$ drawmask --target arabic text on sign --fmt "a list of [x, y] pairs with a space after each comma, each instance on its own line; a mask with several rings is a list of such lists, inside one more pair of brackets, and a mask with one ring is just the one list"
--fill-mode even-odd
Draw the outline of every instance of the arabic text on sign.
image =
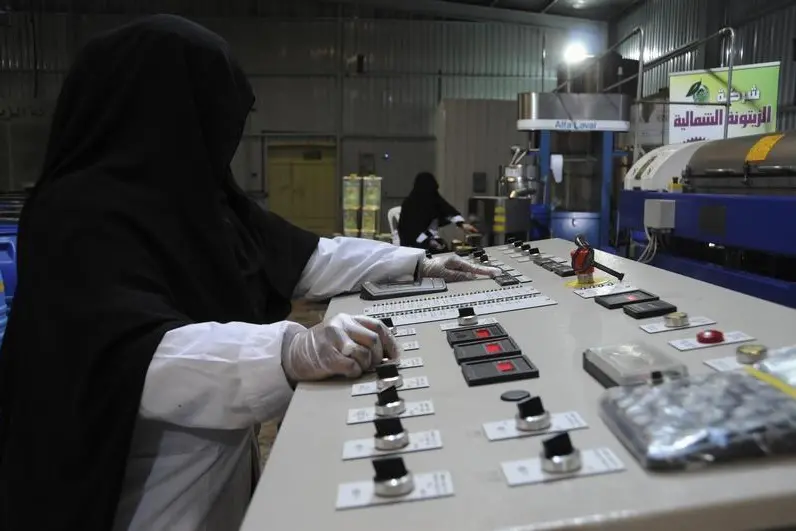
[[[724, 125], [725, 121], [725, 109], [719, 109], [712, 112], [701, 113], [693, 111], [687, 111], [684, 115], [674, 114], [674, 126], [684, 130], [693, 127], [720, 126]], [[766, 106], [759, 110], [751, 110], [744, 112], [738, 112], [730, 111], [727, 115], [727, 122], [731, 125], [741, 126], [742, 128], [753, 127], [760, 127], [766, 124], [772, 123], [773, 115], [773, 111], [771, 106]]]

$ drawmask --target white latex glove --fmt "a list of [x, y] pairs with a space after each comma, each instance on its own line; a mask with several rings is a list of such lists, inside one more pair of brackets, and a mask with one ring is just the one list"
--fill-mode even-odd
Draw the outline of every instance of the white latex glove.
[[448, 282], [452, 282], [470, 280], [476, 279], [478, 275], [493, 277], [500, 274], [501, 270], [497, 268], [473, 264], [466, 261], [458, 256], [454, 255], [448, 257], [424, 258], [420, 264], [419, 272], [420, 278], [440, 278]]
[[290, 381], [316, 381], [335, 376], [354, 378], [382, 363], [384, 358], [395, 359], [399, 357], [401, 350], [390, 331], [381, 321], [363, 316], [353, 316], [346, 314], [338, 314], [311, 328], [297, 333], [289, 339], [289, 343], [282, 353], [282, 368]]

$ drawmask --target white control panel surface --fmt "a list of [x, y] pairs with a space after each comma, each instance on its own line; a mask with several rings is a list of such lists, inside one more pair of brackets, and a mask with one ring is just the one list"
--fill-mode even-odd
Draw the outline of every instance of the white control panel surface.
[[[609, 310], [573, 292], [572, 278], [562, 278], [528, 261], [521, 261], [494, 248], [487, 253], [534, 281], [526, 285], [558, 303], [551, 305], [491, 314], [541, 372], [538, 379], [468, 388], [438, 321], [411, 324], [417, 334], [401, 341], [418, 341], [420, 348], [405, 355], [423, 358], [423, 367], [402, 371], [403, 377], [426, 376], [430, 386], [401, 394], [409, 405], [433, 400], [432, 412], [400, 419], [409, 433], [438, 432], [445, 445], [438, 449], [401, 453], [407, 468], [421, 480], [434, 471], [445, 471], [456, 490], [421, 502], [364, 504], [347, 510], [336, 509], [341, 486], [364, 481], [363, 490], [374, 473], [370, 459], [341, 459], [346, 443], [373, 438], [373, 422], [347, 423], [350, 410], [373, 408], [374, 395], [352, 396], [352, 385], [373, 380], [322, 382], [298, 386], [243, 524], [243, 531], [310, 529], [333, 531], [383, 531], [446, 529], [466, 531], [577, 529], [669, 531], [674, 529], [721, 530], [769, 529], [796, 525], [796, 459], [760, 460], [683, 473], [652, 473], [642, 468], [607, 428], [598, 415], [598, 400], [604, 390], [582, 367], [582, 353], [586, 348], [642, 341], [685, 363], [692, 375], [714, 371], [705, 361], [734, 356], [737, 343], [680, 352], [668, 342], [690, 338], [705, 329], [745, 333], [771, 348], [796, 343], [796, 311], [639, 263], [597, 252], [597, 261], [626, 274], [625, 282], [654, 294], [692, 316], [709, 316], [716, 324], [651, 334], [639, 327], [661, 319], [635, 320], [618, 310]], [[607, 451], [616, 461], [615, 472], [510, 487], [505, 474], [505, 465], [539, 458], [543, 436], [490, 441], [482, 426], [515, 416], [516, 404], [501, 401], [500, 395], [507, 390], [524, 390], [541, 397], [550, 413], [576, 412], [588, 427], [569, 432], [575, 446], [585, 453]], [[333, 299], [328, 312], [360, 313], [375, 304], [352, 296]], [[492, 279], [449, 284], [449, 296], [499, 288]], [[566, 258], [575, 245], [561, 240], [535, 242], [542, 253]]]

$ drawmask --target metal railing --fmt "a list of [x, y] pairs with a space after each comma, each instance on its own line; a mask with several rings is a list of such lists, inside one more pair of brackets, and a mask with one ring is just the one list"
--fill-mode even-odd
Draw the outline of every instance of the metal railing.
[[[725, 27], [706, 37], [694, 40], [659, 57], [646, 63], [644, 62], [645, 36], [643, 28], [637, 27], [578, 72], [556, 87], [553, 92], [557, 92], [573, 80], [581, 77], [600, 64], [605, 57], [635, 36], [639, 35], [639, 68], [637, 73], [600, 90], [601, 76], [598, 80], [598, 91], [605, 92], [614, 89], [638, 78], [635, 105], [639, 106], [633, 121], [633, 163], [637, 162], [639, 156], [638, 131], [641, 114], [641, 104], [649, 102], [661, 103], [667, 105], [696, 105], [725, 107], [726, 114], [723, 126], [723, 138], [727, 138], [729, 130], [729, 114], [732, 102], [731, 98], [734, 63], [736, 32], [732, 27]], [[680, 102], [649, 100], [643, 100], [643, 74], [668, 62], [675, 58], [690, 52], [704, 45], [712, 40], [721, 37], [728, 38], [727, 83], [727, 100], [723, 103], [712, 103]]]

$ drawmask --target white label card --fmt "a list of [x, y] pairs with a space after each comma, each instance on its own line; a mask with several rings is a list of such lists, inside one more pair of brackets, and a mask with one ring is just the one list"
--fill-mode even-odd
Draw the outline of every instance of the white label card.
[[706, 317], [689, 317], [689, 322], [687, 325], [678, 327], [667, 327], [664, 321], [662, 320], [646, 324], [640, 326], [641, 329], [648, 333], [653, 334], [665, 332], [712, 325], [716, 324], [716, 321]]
[[510, 272], [511, 276], [516, 277], [523, 276], [523, 273], [519, 271], [515, 270], [514, 270]]
[[522, 275], [517, 277], [516, 277], [519, 282], [523, 283], [527, 283], [532, 282], [532, 278], [531, 280], [529, 277]]
[[713, 369], [719, 372], [728, 372], [741, 369], [745, 367], [743, 364], [738, 363], [735, 356], [731, 356], [729, 357], [721, 358], [710, 360], [705, 361], [704, 364]]
[[394, 337], [404, 337], [416, 335], [417, 332], [415, 328], [409, 327], [404, 327], [402, 328], [397, 328], [394, 333]]
[[[418, 389], [428, 388], [429, 386], [428, 378], [424, 376], [415, 377], [403, 378], [403, 385], [397, 388], [400, 391], [406, 391]], [[370, 382], [359, 383], [353, 385], [351, 395], [354, 396], [360, 396], [376, 394], [378, 393], [377, 383], [375, 380]]]
[[694, 338], [682, 339], [670, 341], [667, 343], [680, 351], [688, 351], [712, 347], [738, 343], [755, 340], [755, 338], [739, 331], [732, 331], [724, 334], [724, 341], [718, 343], [706, 344], [700, 343]]
[[503, 266], [502, 269], [505, 273], [510, 273], [516, 271], [516, 269], [512, 267], [508, 266]]
[[516, 486], [529, 485], [569, 479], [619, 472], [625, 469], [624, 465], [618, 457], [608, 448], [599, 448], [582, 451], [581, 455], [582, 467], [577, 471], [572, 473], [552, 474], [542, 470], [540, 458], [535, 458], [501, 463], [501, 468], [509, 486]]
[[405, 342], [401, 344], [402, 350], [405, 352], [410, 351], [417, 350], [421, 347], [420, 346], [419, 342], [415, 341], [411, 341], [409, 342]]
[[393, 455], [432, 450], [442, 448], [442, 441], [440, 432], [436, 430], [409, 433], [409, 443], [406, 447], [390, 451], [383, 451], [375, 448], [375, 442], [373, 438], [347, 441], [344, 445], [342, 459], [347, 460], [359, 459], [375, 457], [386, 455]]
[[573, 292], [583, 298], [593, 298], [599, 296], [625, 293], [637, 290], [637, 288], [629, 284], [623, 283], [616, 284], [612, 284], [591, 288], [585, 288], [575, 289]]
[[415, 487], [412, 492], [404, 496], [384, 498], [375, 495], [373, 481], [363, 481], [339, 485], [336, 503], [336, 509], [341, 510], [407, 502], [412, 502], [454, 496], [454, 490], [451, 473], [446, 471], [434, 472], [414, 475]]
[[525, 256], [523, 253], [515, 253], [510, 255], [509, 254], [509, 258], [516, 259], [521, 258]]
[[551, 415], [551, 425], [548, 429], [535, 432], [524, 432], [516, 428], [516, 419], [510, 419], [483, 424], [483, 430], [488, 440], [495, 441], [544, 435], [587, 428], [588, 426], [584, 419], [575, 411], [562, 413], [555, 413]]
[[496, 267], [500, 267], [505, 265], [504, 262], [496, 261], [493, 261], [489, 262], [489, 265]]
[[506, 249], [501, 251], [502, 253], [503, 254], [508, 255], [515, 254], [515, 250], [517, 250], [513, 247]]
[[557, 257], [553, 257], [552, 260], [555, 262], [560, 264], [569, 263], [571, 262], [571, 259]]
[[[431, 415], [435, 413], [433, 402], [429, 400], [414, 402], [406, 402], [405, 406], [406, 408], [405, 412], [397, 416], [400, 418], [407, 418]], [[374, 407], [349, 409], [347, 419], [347, 424], [356, 424], [372, 422], [377, 416]]]
[[523, 263], [532, 261], [531, 260], [531, 258], [526, 256], [527, 257], [518, 258], [516, 261], [519, 263]]
[[[470, 327], [463, 327], [456, 322], [451, 322], [449, 323], [444, 323], [440, 325], [440, 330], [445, 331], [452, 330], [458, 328], [466, 328]], [[479, 318], [478, 325], [496, 324], [498, 319], [491, 317], [486, 318]]]
[[399, 363], [399, 369], [406, 369], [422, 367], [423, 365], [423, 357], [412, 357], [410, 358], [401, 358], [398, 363]]

